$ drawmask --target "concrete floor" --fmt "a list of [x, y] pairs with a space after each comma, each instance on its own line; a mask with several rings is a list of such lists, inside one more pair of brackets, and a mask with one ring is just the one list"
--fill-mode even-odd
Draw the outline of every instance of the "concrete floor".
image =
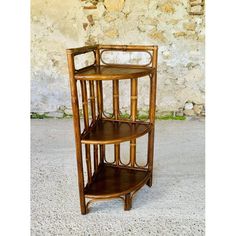
[[[90, 213], [84, 216], [80, 214], [74, 143], [74, 136], [72, 124], [72, 120], [46, 119], [42, 120], [32, 120], [31, 165], [31, 227], [32, 235], [61, 235], [65, 236], [70, 235], [119, 235], [161, 235], [165, 236], [174, 235], [205, 235], [205, 191], [204, 186], [205, 182], [204, 175], [205, 168], [204, 163], [204, 119], [194, 119], [183, 121], [157, 121], [156, 127], [154, 173], [153, 184], [152, 188], [145, 186], [138, 192], [133, 201], [133, 208], [129, 211], [123, 211], [123, 201], [116, 200], [92, 203], [90, 207]], [[140, 144], [138, 154], [143, 153], [145, 141]], [[128, 149], [122, 148], [122, 155], [126, 154]], [[141, 154], [140, 163], [144, 161]]]

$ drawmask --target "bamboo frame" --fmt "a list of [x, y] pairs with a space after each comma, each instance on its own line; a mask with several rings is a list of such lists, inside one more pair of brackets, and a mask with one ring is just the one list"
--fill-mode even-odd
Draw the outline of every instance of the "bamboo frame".
[[[154, 143], [154, 131], [156, 100], [157, 72], [157, 46], [131, 45], [96, 45], [79, 48], [66, 49], [69, 72], [73, 118], [75, 138], [76, 154], [81, 213], [84, 214], [88, 213], [88, 207], [91, 202], [98, 200], [120, 198], [124, 201], [124, 210], [130, 210], [132, 206], [132, 199], [135, 193], [145, 184], [152, 186]], [[101, 55], [103, 51], [147, 52], [150, 56], [150, 63], [143, 65], [135, 65], [111, 64], [101, 65], [102, 60]], [[150, 77], [150, 87], [149, 122], [137, 121], [138, 102], [138, 78], [147, 75]], [[105, 136], [107, 132], [124, 132], [118, 127], [125, 127], [126, 132], [131, 132], [129, 136], [123, 136], [102, 141], [86, 140], [85, 137], [93, 132], [99, 120], [103, 122], [112, 122], [114, 130], [103, 130]], [[110, 184], [98, 188], [98, 193], [93, 193], [94, 185], [96, 190], [96, 180], [102, 176], [107, 170], [110, 176], [117, 176], [122, 175], [128, 182], [132, 180], [128, 177], [131, 172], [135, 175], [135, 183], [131, 183], [130, 188], [124, 187], [120, 181], [116, 183], [121, 191], [105, 189]], [[131, 86], [130, 100], [131, 102], [130, 108], [131, 114], [129, 119], [122, 119], [120, 115], [120, 109], [119, 98], [120, 94], [119, 83], [119, 79], [129, 79]], [[148, 139], [147, 162], [145, 166], [140, 166], [136, 160], [136, 139], [148, 132]], [[113, 114], [111, 117], [106, 117], [103, 106], [103, 79], [108, 80], [112, 80], [112, 94]], [[93, 52], [95, 61], [93, 65], [83, 68], [79, 70], [75, 70], [74, 57], [89, 52]], [[120, 143], [129, 140], [130, 142], [130, 158], [127, 164], [123, 163], [120, 156]], [[82, 101], [82, 105], [84, 124], [84, 130], [81, 132], [77, 85], [77, 80], [80, 80]], [[108, 163], [105, 156], [105, 145], [114, 143], [114, 162]], [[107, 75], [103, 73], [103, 68], [117, 68], [115, 73]], [[82, 143], [85, 147], [85, 163], [83, 163], [82, 154]], [[88, 181], [84, 180], [84, 166], [85, 164], [88, 176]], [[142, 132], [137, 130], [139, 125], [145, 127]], [[96, 74], [85, 74], [90, 70], [94, 70]], [[92, 199], [86, 205], [86, 198]], [[91, 145], [93, 145], [93, 152], [91, 153]], [[89, 106], [91, 109], [91, 114], [89, 114]], [[123, 124], [129, 124], [126, 126], [119, 126]], [[111, 179], [111, 181], [116, 181], [116, 179]], [[118, 71], [122, 71], [121, 75]], [[100, 180], [99, 184], [103, 184]], [[127, 74], [124, 73], [127, 69]]]

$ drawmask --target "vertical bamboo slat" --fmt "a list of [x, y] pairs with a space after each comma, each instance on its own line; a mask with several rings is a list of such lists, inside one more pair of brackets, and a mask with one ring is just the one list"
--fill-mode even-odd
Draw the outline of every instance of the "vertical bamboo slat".
[[86, 81], [82, 81], [82, 80], [80, 81], [81, 85], [82, 101], [83, 108], [84, 124], [85, 129], [88, 130], [89, 124], [88, 106], [87, 90], [86, 85]]
[[[99, 112], [98, 117], [100, 119], [102, 119], [103, 107], [103, 98], [102, 85], [102, 81], [96, 81], [96, 88], [97, 96], [97, 100], [98, 114]], [[100, 162], [103, 162], [105, 158], [105, 145], [99, 145], [100, 155]]]
[[119, 80], [114, 80], [112, 81], [113, 83], [113, 112], [115, 119], [118, 119], [119, 117]]
[[98, 116], [100, 120], [102, 118], [103, 106], [103, 102], [102, 87], [102, 81], [96, 81], [96, 92], [98, 112]]
[[92, 175], [91, 160], [90, 150], [90, 146], [89, 144], [85, 144], [86, 156], [87, 169], [88, 175], [88, 183], [90, 184], [92, 181]]
[[[96, 95], [97, 101], [98, 115], [100, 119], [102, 118], [103, 106], [102, 89], [102, 81], [98, 81], [97, 79], [96, 84]], [[98, 47], [95, 51], [95, 62], [98, 67], [100, 64], [100, 52]]]
[[96, 119], [96, 115], [95, 100], [95, 96], [94, 85], [94, 81], [89, 81], [90, 94], [90, 98], [91, 110], [92, 120], [95, 121]]
[[94, 145], [93, 148], [94, 146], [94, 155], [93, 153], [94, 157], [94, 171], [97, 171], [98, 167], [98, 145]]
[[99, 145], [100, 157], [100, 163], [104, 163], [105, 157], [105, 145]]
[[[136, 120], [137, 112], [137, 79], [131, 79], [131, 117], [132, 121], [134, 121]], [[136, 160], [136, 139], [134, 139], [130, 141], [130, 158], [131, 166], [134, 167]]]
[[[90, 95], [91, 112], [92, 117], [92, 121], [95, 122], [96, 120], [96, 114], [95, 99], [94, 82], [95, 81], [89, 81]], [[97, 145], [93, 145], [93, 153], [94, 163], [93, 161], [94, 165], [94, 171], [96, 171], [98, 167], [98, 147]]]
[[95, 49], [95, 61], [96, 65], [98, 65], [99, 67], [100, 63], [100, 51], [98, 47]]
[[[93, 155], [94, 159], [94, 171], [97, 171], [99, 163], [98, 158], [98, 145], [94, 145], [93, 148], [94, 146], [94, 151]], [[100, 53], [99, 48], [96, 48], [95, 53], [95, 61], [96, 65], [100, 65]], [[95, 97], [94, 85], [94, 81], [92, 81], [93, 83], [93, 92], [94, 98], [95, 98], [96, 96]], [[94, 114], [95, 112], [95, 119], [97, 118], [96, 115], [96, 107], [93, 109], [95, 109]], [[96, 94], [97, 92], [97, 82], [96, 84]], [[98, 105], [98, 95], [97, 97], [97, 103]], [[95, 103], [95, 99], [94, 100]]]
[[[111, 81], [113, 82], [113, 114], [116, 120], [119, 118], [119, 80], [115, 80]], [[115, 161], [116, 165], [119, 165], [120, 159], [120, 144], [115, 144], [114, 147], [114, 151]]]
[[[86, 82], [81, 80], [81, 87], [82, 99], [83, 107], [84, 123], [85, 129], [88, 130], [89, 126], [89, 119], [88, 108], [88, 104], [87, 91]], [[88, 183], [91, 183], [92, 179], [91, 159], [90, 150], [90, 146], [89, 144], [85, 144], [86, 158], [87, 169], [88, 177]]]

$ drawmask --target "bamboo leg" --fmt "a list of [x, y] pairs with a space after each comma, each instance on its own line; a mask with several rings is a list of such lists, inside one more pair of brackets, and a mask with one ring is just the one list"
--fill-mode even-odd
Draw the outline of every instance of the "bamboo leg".
[[157, 77], [157, 48], [154, 48], [153, 53], [153, 68], [155, 68], [155, 70], [151, 76], [150, 77], [150, 108], [149, 112], [150, 122], [152, 126], [148, 136], [148, 169], [151, 173], [150, 179], [148, 180], [147, 184], [150, 188], [152, 186], [153, 170], [153, 166], [154, 146], [154, 137], [155, 125], [154, 127], [155, 121], [156, 101], [156, 97]]
[[149, 165], [148, 163], [148, 168], [151, 172], [151, 175], [148, 181], [147, 180], [147, 184], [150, 188], [152, 185], [152, 181], [153, 165], [153, 161], [154, 145], [154, 127], [151, 127], [153, 128], [149, 131], [148, 138], [148, 161]]
[[129, 193], [125, 195], [125, 201], [124, 210], [126, 210], [126, 211], [131, 209], [132, 205], [132, 203], [131, 194]]
[[[148, 169], [151, 173], [150, 179], [148, 180], [147, 184], [150, 188], [152, 186], [152, 182], [153, 164], [154, 146], [154, 133], [155, 125], [154, 127], [155, 117], [155, 107], [151, 106], [150, 107], [149, 115], [150, 119], [150, 122], [152, 126], [150, 132], [149, 130], [148, 139]], [[155, 90], [155, 85], [156, 81], [154, 73], [153, 76], [150, 77], [151, 82], [150, 85], [150, 102], [152, 105], [155, 101], [155, 91], [152, 90]]]
[[73, 54], [69, 53], [67, 53], [68, 66], [69, 72], [70, 83], [71, 95], [71, 100], [73, 112], [73, 120], [75, 137], [76, 155], [77, 164], [78, 180], [78, 184], [80, 196], [80, 202], [81, 214], [86, 214], [86, 206], [84, 192], [84, 179], [83, 170], [82, 151], [80, 133], [80, 121], [79, 110], [78, 97], [76, 81], [74, 78], [74, 72], [75, 68], [74, 63], [74, 59]]

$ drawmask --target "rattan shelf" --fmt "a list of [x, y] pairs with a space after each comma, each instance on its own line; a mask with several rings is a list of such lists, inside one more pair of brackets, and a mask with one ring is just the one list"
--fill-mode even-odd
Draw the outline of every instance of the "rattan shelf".
[[97, 81], [98, 80], [117, 80], [126, 79], [137, 78], [148, 75], [152, 73], [154, 69], [152, 68], [144, 68], [128, 66], [122, 66], [116, 67], [118, 66], [110, 66], [108, 65], [102, 66], [93, 65], [79, 70], [76, 70], [75, 74], [75, 78], [79, 80], [94, 80], [95, 77]]
[[150, 123], [146, 122], [133, 122], [115, 121], [102, 119], [102, 120], [98, 119], [93, 123], [89, 129], [90, 130], [85, 130], [81, 137], [81, 143], [86, 144], [112, 144], [119, 143], [132, 140], [144, 135], [150, 131], [151, 125]]
[[[78, 178], [80, 197], [81, 214], [87, 214], [90, 203], [99, 200], [104, 200], [116, 198], [121, 198], [124, 202], [124, 209], [127, 210], [131, 209], [133, 195], [146, 183], [150, 188], [152, 184], [153, 166], [154, 140], [154, 125], [155, 119], [156, 97], [157, 78], [156, 74], [157, 68], [157, 46], [148, 46], [106, 45], [96, 45], [79, 48], [67, 49], [67, 56], [70, 80], [71, 96], [75, 137]], [[150, 55], [150, 62], [143, 65], [130, 65], [105, 63], [102, 57], [104, 51], [110, 51], [114, 52], [119, 51], [130, 53], [135, 52], [144, 52]], [[138, 79], [145, 76], [149, 77], [149, 104], [149, 116], [147, 121], [143, 121], [137, 120], [138, 104]], [[127, 84], [130, 80], [130, 116], [125, 118], [121, 114], [119, 106], [120, 95], [119, 88], [119, 81], [127, 78]], [[136, 139], [144, 135], [148, 135], [146, 165], [140, 165], [136, 159]], [[112, 83], [112, 94], [113, 113], [108, 117], [105, 113], [103, 103], [104, 92], [103, 85], [103, 79]], [[80, 69], [76, 69], [74, 60], [76, 56], [87, 53], [88, 52], [93, 52], [95, 61], [92, 65]], [[121, 158], [121, 142], [130, 142], [129, 158], [129, 162], [125, 165]], [[107, 161], [107, 154], [105, 146], [111, 143], [114, 147], [114, 162]], [[80, 114], [78, 92], [78, 85], [80, 85], [82, 102], [82, 111], [83, 119], [80, 119]], [[85, 159], [83, 157], [82, 147], [85, 147]], [[84, 129], [81, 131], [81, 122], [84, 122]], [[87, 173], [87, 182], [85, 179], [85, 169]]]
[[88, 184], [85, 188], [85, 197], [92, 198], [103, 198], [118, 197], [129, 193], [136, 190], [147, 182], [148, 178], [150, 178], [150, 171], [146, 170], [141, 170], [125, 168], [117, 168], [117, 166], [113, 165], [102, 164], [98, 169], [98, 172], [93, 176], [93, 180], [91, 184]]

